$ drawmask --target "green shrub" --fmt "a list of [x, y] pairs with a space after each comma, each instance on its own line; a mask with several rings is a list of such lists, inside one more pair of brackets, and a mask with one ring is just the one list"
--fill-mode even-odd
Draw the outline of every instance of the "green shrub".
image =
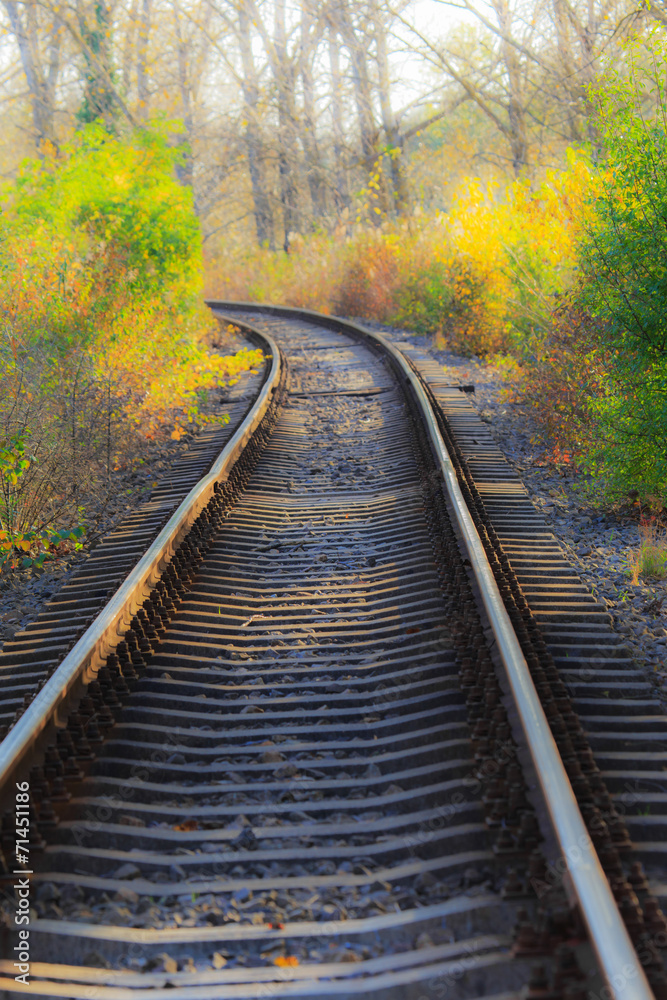
[[113, 136], [97, 121], [80, 130], [75, 141], [63, 148], [57, 156], [26, 162], [9, 196], [15, 220], [73, 236], [72, 250], [98, 259], [108, 280], [110, 266], [116, 270], [116, 277], [135, 295], [169, 294], [177, 307], [191, 306], [201, 290], [201, 234], [193, 206], [192, 190], [178, 183], [174, 170], [184, 153], [170, 145], [167, 125], [139, 130], [124, 136]]
[[403, 325], [422, 334], [442, 334], [445, 323], [445, 317], [449, 317], [453, 308], [454, 291], [450, 270], [442, 261], [432, 260], [421, 268], [407, 273], [396, 295], [397, 302], [392, 321], [398, 325]]
[[580, 275], [574, 301], [595, 319], [599, 333], [599, 346], [606, 356], [605, 372], [592, 408], [600, 431], [586, 459], [590, 469], [605, 480], [612, 491], [621, 494], [636, 489], [642, 498], [665, 495], [667, 484], [667, 123], [663, 98], [667, 81], [665, 43], [654, 39], [649, 48], [652, 58], [648, 65], [638, 65], [637, 50], [631, 51], [631, 72], [627, 77], [617, 73], [598, 94], [601, 130], [607, 152], [602, 186], [582, 244]]
[[[0, 474], [0, 524], [6, 552], [22, 551], [37, 559], [40, 546], [52, 545], [43, 530], [80, 525], [86, 501], [99, 511], [113, 491], [112, 472], [135, 461], [142, 439], [163, 435], [178, 439], [191, 424], [203, 421], [201, 406], [206, 389], [228, 381], [258, 362], [260, 352], [247, 351], [228, 358], [208, 350], [207, 337], [216, 327], [201, 301], [202, 275], [201, 238], [190, 189], [179, 184], [174, 173], [181, 154], [171, 148], [166, 126], [114, 136], [96, 122], [82, 128], [70, 145], [24, 165], [16, 182], [5, 185], [5, 211], [0, 220], [0, 444], [6, 452]], [[10, 481], [18, 468], [21, 481]], [[14, 459], [27, 464], [13, 468]]]

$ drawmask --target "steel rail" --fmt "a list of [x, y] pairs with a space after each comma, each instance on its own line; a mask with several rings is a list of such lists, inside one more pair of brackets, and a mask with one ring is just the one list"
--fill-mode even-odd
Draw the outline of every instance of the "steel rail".
[[244, 303], [209, 301], [208, 305], [215, 310], [261, 312], [279, 317], [296, 318], [375, 342], [392, 358], [413, 393], [421, 412], [435, 458], [440, 468], [447, 493], [507, 675], [523, 730], [557, 840], [603, 976], [616, 1000], [654, 1000], [654, 996], [620, 913], [585, 824], [524, 656], [507, 612], [479, 535], [460, 489], [456, 472], [439, 430], [436, 417], [419, 378], [403, 355], [381, 335], [338, 317], [325, 316], [309, 310]]
[[18, 721], [0, 744], [0, 791], [5, 795], [9, 782], [29, 756], [42, 733], [53, 723], [65, 722], [59, 718], [59, 710], [66, 708], [69, 699], [79, 686], [93, 679], [106, 656], [121, 639], [121, 633], [143, 602], [170, 560], [176, 548], [198, 515], [213, 496], [216, 483], [226, 480], [231, 469], [266, 413], [281, 376], [281, 361], [279, 349], [270, 336], [254, 331], [270, 352], [270, 368], [257, 398], [244, 420], [222, 450], [210, 470], [192, 489], [177, 508], [121, 586], [59, 665]]

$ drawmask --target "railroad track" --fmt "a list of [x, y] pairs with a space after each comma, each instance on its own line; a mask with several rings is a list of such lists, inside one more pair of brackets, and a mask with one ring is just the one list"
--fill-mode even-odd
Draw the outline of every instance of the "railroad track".
[[[660, 950], [667, 944], [660, 843], [631, 842], [659, 824], [642, 823], [646, 789], [658, 817], [663, 813], [662, 751], [654, 748], [665, 721], [615, 642], [603, 612], [581, 589], [525, 506], [526, 498], [456, 387], [446, 386], [425, 359], [352, 326], [295, 311], [233, 309], [232, 313], [265, 335], [270, 363], [256, 404], [189, 498], [175, 511], [114, 598], [52, 673], [24, 679], [24, 709], [0, 745], [6, 923], [0, 985], [5, 994], [117, 1000], [143, 995], [191, 998], [320, 997], [435, 998], [514, 997], [579, 1000], [585, 996], [643, 998], [667, 994]], [[29, 863], [17, 866], [13, 791], [26, 779], [31, 785]], [[642, 764], [627, 814], [610, 795], [636, 753]], [[31, 867], [29, 948], [18, 935], [23, 868]], [[17, 984], [14, 948], [29, 950], [29, 974]], [[640, 707], [629, 725], [614, 684]], [[35, 639], [41, 653], [55, 624], [43, 622]], [[28, 638], [13, 654], [31, 664]], [[624, 759], [610, 767], [610, 742]], [[601, 683], [614, 693], [601, 708]]]

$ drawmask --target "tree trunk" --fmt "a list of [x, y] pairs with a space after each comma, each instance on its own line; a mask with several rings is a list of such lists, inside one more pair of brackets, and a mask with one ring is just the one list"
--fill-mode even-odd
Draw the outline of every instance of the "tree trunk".
[[109, 8], [104, 0], [96, 0], [92, 9], [87, 11], [80, 6], [77, 10], [81, 37], [85, 44], [84, 55], [86, 66], [84, 77], [84, 92], [82, 104], [77, 113], [78, 120], [84, 123], [101, 120], [110, 131], [114, 130], [117, 116], [116, 92], [113, 86], [113, 78], [114, 74], [111, 55], [111, 17]]
[[[183, 121], [189, 147], [185, 151], [183, 163], [177, 169], [177, 175], [182, 184], [192, 187], [193, 183], [193, 170], [192, 143], [194, 136], [194, 126], [191, 93], [191, 84], [188, 58], [190, 51], [190, 46], [181, 29], [180, 12], [175, 2], [174, 5], [174, 24], [177, 47], [178, 83], [180, 95]], [[142, 50], [138, 45], [138, 51]]]
[[137, 23], [138, 18], [137, 11], [137, 0], [132, 0], [128, 15], [128, 23], [123, 42], [123, 47], [120, 61], [121, 71], [121, 80], [123, 92], [127, 94], [130, 93], [132, 85], [132, 76], [134, 68], [133, 64], [136, 47]]
[[343, 111], [341, 90], [340, 56], [338, 38], [334, 29], [330, 29], [328, 42], [329, 60], [331, 76], [331, 105], [333, 144], [333, 192], [334, 202], [337, 212], [341, 213], [349, 204], [349, 175], [344, 162], [344, 148]]
[[278, 107], [278, 156], [280, 183], [280, 193], [283, 216], [283, 249], [289, 253], [291, 233], [299, 231], [299, 217], [294, 96], [294, 72], [287, 53], [285, 15], [286, 0], [275, 0], [274, 23], [274, 39], [270, 55], [277, 93]]
[[389, 67], [386, 32], [381, 13], [376, 4], [374, 11], [374, 22], [378, 71], [378, 85], [383, 126], [387, 142], [387, 150], [389, 158], [393, 190], [391, 199], [393, 211], [402, 215], [408, 207], [408, 191], [404, 173], [403, 156], [403, 145], [398, 126], [391, 104]]
[[348, 49], [352, 65], [352, 79], [360, 131], [362, 161], [369, 179], [373, 177], [378, 157], [377, 144], [377, 132], [373, 115], [371, 90], [366, 55], [366, 40], [357, 36], [347, 8], [342, 1], [336, 8], [332, 15], [336, 28]]
[[[150, 95], [148, 81], [147, 63], [149, 38], [151, 25], [151, 0], [142, 0], [141, 12], [138, 23], [137, 42], [137, 93], [139, 105], [139, 117], [144, 121], [148, 118], [150, 110]], [[180, 54], [179, 56], [179, 74], [180, 72]]]
[[268, 195], [263, 156], [263, 147], [258, 118], [259, 87], [252, 48], [250, 18], [245, 5], [241, 3], [238, 10], [239, 26], [238, 36], [243, 70], [242, 88], [246, 114], [244, 137], [253, 197], [254, 211], [257, 239], [260, 245], [268, 245], [270, 249], [274, 249], [273, 217]]
[[37, 147], [40, 151], [46, 143], [55, 144], [54, 114], [55, 110], [55, 91], [60, 65], [61, 30], [59, 25], [54, 21], [49, 33], [48, 52], [48, 72], [42, 65], [40, 57], [35, 7], [29, 5], [23, 17], [17, 0], [2, 0], [9, 17], [11, 28], [18, 46], [22, 66], [30, 95], [33, 125]]
[[317, 39], [312, 38], [313, 29], [312, 18], [308, 0], [302, 0], [301, 43], [301, 75], [303, 91], [303, 118], [302, 141], [313, 215], [317, 219], [325, 213], [325, 203], [321, 158], [317, 140], [313, 72], [313, 57]]
[[555, 69], [563, 95], [569, 136], [573, 142], [581, 142], [581, 134], [577, 113], [580, 109], [580, 85], [576, 68], [572, 56], [570, 33], [568, 29], [567, 14], [564, 8], [563, 0], [552, 0], [552, 14], [557, 43], [558, 63]]
[[508, 138], [510, 145], [513, 169], [517, 178], [528, 164], [528, 150], [525, 111], [522, 101], [521, 70], [518, 49], [508, 41], [511, 35], [511, 23], [512, 15], [506, 0], [492, 0], [501, 34], [500, 46], [507, 75], [508, 87], [507, 112], [508, 116]]

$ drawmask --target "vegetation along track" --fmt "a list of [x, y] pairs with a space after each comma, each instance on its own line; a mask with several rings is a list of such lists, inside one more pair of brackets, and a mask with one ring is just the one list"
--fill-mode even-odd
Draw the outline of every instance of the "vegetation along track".
[[[45, 682], [0, 746], [7, 916], [0, 985], [8, 995], [122, 998], [149, 993], [167, 997], [379, 997], [416, 999], [527, 996], [549, 1000], [601, 996], [643, 997], [667, 995], [660, 951], [667, 944], [661, 838], [665, 798], [660, 740], [665, 721], [639, 673], [626, 663], [602, 611], [573, 578], [457, 387], [445, 387], [427, 363], [354, 326], [292, 310], [240, 310], [227, 304], [235, 319], [270, 332], [273, 361], [257, 403], [208, 474], [171, 518], [105, 610]], [[26, 983], [15, 983], [16, 929], [14, 787], [27, 777], [31, 786], [30, 972]]]

